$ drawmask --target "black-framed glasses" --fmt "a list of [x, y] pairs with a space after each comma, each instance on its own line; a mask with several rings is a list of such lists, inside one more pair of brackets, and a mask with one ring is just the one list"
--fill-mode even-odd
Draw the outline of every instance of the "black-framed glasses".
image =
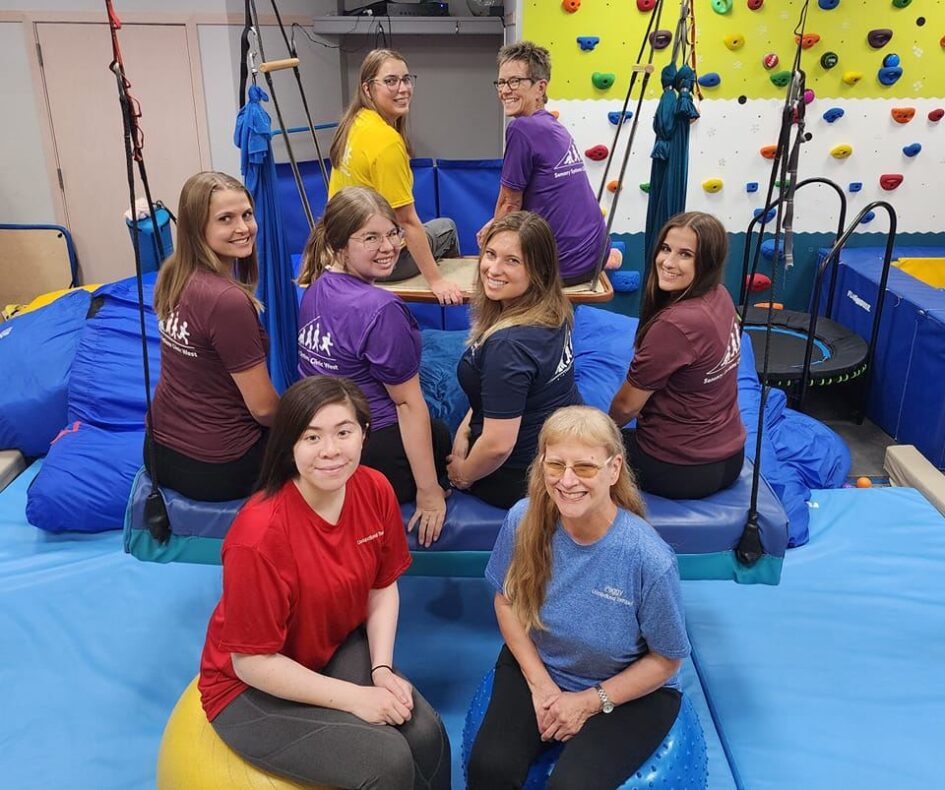
[[417, 79], [417, 75], [413, 74], [406, 74], [400, 77], [393, 75], [388, 76], [381, 79], [372, 80], [372, 82], [383, 84], [389, 91], [397, 91], [401, 84], [407, 88], [413, 87]]
[[573, 464], [567, 464], [561, 461], [547, 460], [543, 460], [543, 468], [547, 476], [556, 479], [563, 477], [569, 468], [573, 471], [576, 476], [582, 479], [591, 479], [597, 476], [601, 470], [611, 462], [615, 456], [611, 455], [601, 465], [591, 462], [580, 462]]
[[517, 90], [523, 81], [528, 81], [530, 84], [539, 81], [530, 77], [511, 77], [507, 79], [504, 78], [493, 81], [493, 84], [497, 91], [501, 91], [507, 87], [512, 90]]
[[380, 249], [385, 239], [390, 242], [394, 249], [398, 249], [402, 246], [404, 237], [404, 231], [401, 227], [396, 227], [386, 234], [374, 233], [367, 233], [362, 236], [352, 236], [350, 238], [362, 244], [367, 250], [376, 251]]

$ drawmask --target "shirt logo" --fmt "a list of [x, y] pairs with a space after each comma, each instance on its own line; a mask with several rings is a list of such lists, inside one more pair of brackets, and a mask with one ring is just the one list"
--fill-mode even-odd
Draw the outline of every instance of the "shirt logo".
[[334, 345], [330, 329], [322, 327], [320, 316], [316, 316], [313, 320], [304, 325], [298, 333], [297, 341], [299, 354], [311, 365], [316, 368], [329, 371], [338, 371], [338, 366], [332, 360], [332, 349]]
[[567, 177], [576, 174], [585, 172], [585, 168], [583, 159], [573, 139], [566, 153], [554, 168], [554, 178]]
[[871, 312], [871, 305], [858, 295], [851, 290], [848, 290], [846, 296], [856, 305], [867, 312]]
[[592, 594], [598, 597], [611, 602], [618, 603], [625, 606], [632, 607], [634, 602], [624, 596], [624, 590], [610, 586], [605, 586], [602, 590], [592, 589]]
[[551, 380], [553, 382], [559, 378], [572, 368], [573, 362], [573, 351], [572, 340], [570, 331], [568, 331], [566, 336], [561, 358], [554, 374]]
[[369, 542], [379, 539], [383, 537], [385, 533], [383, 529], [374, 532], [357, 540], [357, 545], [362, 545]]
[[199, 355], [190, 345], [190, 333], [187, 320], [180, 320], [180, 309], [178, 308], [170, 312], [167, 318], [158, 321], [158, 328], [162, 343], [166, 345], [182, 355], [195, 358]]
[[704, 380], [704, 384], [709, 384], [719, 379], [734, 368], [738, 366], [740, 359], [741, 334], [737, 319], [733, 319], [732, 327], [726, 349], [721, 360], [714, 368], [707, 372]]

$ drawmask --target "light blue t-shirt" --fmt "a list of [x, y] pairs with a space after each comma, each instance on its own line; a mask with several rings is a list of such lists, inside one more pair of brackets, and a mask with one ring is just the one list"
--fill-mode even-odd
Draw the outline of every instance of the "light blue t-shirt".
[[[675, 660], [689, 656], [690, 648], [684, 620], [677, 563], [674, 552], [644, 520], [624, 510], [619, 510], [613, 524], [603, 537], [591, 545], [580, 545], [558, 524], [552, 538], [552, 570], [540, 616], [547, 629], [529, 633], [554, 682], [565, 691], [580, 691], [613, 676], [650, 651]], [[508, 512], [484, 575], [501, 593], [515, 543], [515, 534], [528, 504], [528, 499], [519, 502]], [[665, 685], [678, 689], [678, 678], [674, 675]]]

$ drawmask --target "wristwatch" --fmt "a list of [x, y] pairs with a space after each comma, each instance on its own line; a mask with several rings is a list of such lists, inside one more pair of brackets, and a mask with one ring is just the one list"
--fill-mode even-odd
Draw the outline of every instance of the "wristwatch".
[[596, 683], [594, 687], [601, 701], [601, 709], [604, 714], [608, 714], [612, 712], [615, 707], [606, 692], [602, 687], [600, 683]]

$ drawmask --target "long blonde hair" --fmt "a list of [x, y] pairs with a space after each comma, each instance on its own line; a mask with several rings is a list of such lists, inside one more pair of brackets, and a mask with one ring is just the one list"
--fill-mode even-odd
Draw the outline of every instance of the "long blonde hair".
[[[330, 149], [330, 160], [333, 168], [339, 168], [343, 161], [349, 133], [358, 113], [364, 109], [377, 110], [373, 98], [373, 92], [377, 89], [373, 82], [387, 60], [398, 60], [406, 64], [406, 59], [398, 52], [388, 49], [376, 49], [369, 52], [362, 63], [356, 88], [335, 132]], [[409, 157], [412, 153], [412, 147], [406, 131], [407, 118], [406, 115], [397, 117], [392, 126], [403, 138]], [[363, 89], [366, 84], [370, 86], [367, 95]]]
[[394, 225], [398, 225], [395, 213], [387, 200], [374, 190], [366, 187], [348, 187], [339, 191], [328, 201], [323, 216], [319, 219], [304, 248], [298, 281], [299, 285], [308, 286], [322, 274], [332, 263], [336, 262], [340, 251], [346, 247], [352, 235], [365, 225], [373, 215], [380, 215], [390, 220]]
[[542, 217], [530, 211], [515, 211], [492, 223], [480, 251], [479, 264], [491, 239], [501, 232], [515, 232], [519, 237], [525, 269], [529, 282], [526, 292], [507, 306], [486, 296], [480, 273], [476, 278], [471, 301], [471, 327], [468, 342], [471, 346], [480, 343], [500, 329], [520, 325], [534, 325], [556, 328], [573, 322], [573, 309], [563, 290], [559, 269], [556, 242], [550, 227]]
[[509, 599], [514, 614], [526, 630], [545, 630], [540, 617], [540, 610], [544, 602], [547, 584], [552, 572], [552, 540], [560, 514], [546, 486], [543, 463], [547, 445], [562, 442], [573, 442], [590, 447], [602, 447], [608, 456], [615, 456], [621, 460], [619, 476], [609, 492], [614, 504], [641, 517], [645, 516], [645, 506], [632, 472], [628, 466], [623, 441], [618, 428], [606, 414], [591, 406], [570, 406], [559, 409], [547, 418], [539, 435], [537, 454], [529, 468], [528, 505], [519, 525], [513, 554], [504, 583], [504, 594]]
[[[206, 242], [205, 232], [209, 219], [211, 196], [218, 191], [238, 191], [245, 195], [252, 207], [254, 203], [249, 192], [240, 181], [222, 172], [204, 171], [191, 176], [183, 185], [179, 199], [177, 219], [177, 248], [162, 265], [154, 289], [154, 309], [159, 319], [165, 319], [178, 304], [182, 293], [194, 273], [202, 269], [227, 278], [231, 275], [230, 263], [221, 260]], [[258, 311], [263, 308], [254, 294], [259, 277], [255, 243], [251, 254], [236, 261], [236, 284], [244, 290]]]

